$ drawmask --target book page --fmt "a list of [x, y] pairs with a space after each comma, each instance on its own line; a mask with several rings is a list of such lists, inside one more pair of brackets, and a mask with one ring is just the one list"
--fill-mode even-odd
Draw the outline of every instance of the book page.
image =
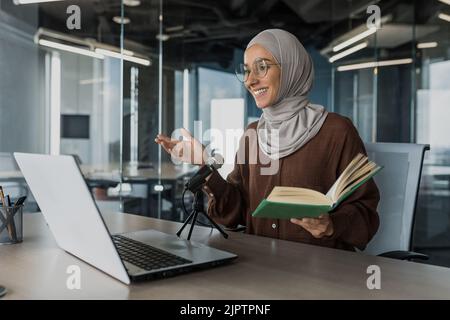
[[277, 202], [291, 203], [295, 204], [318, 205], [332, 205], [332, 201], [323, 194], [317, 191], [310, 189], [305, 188], [289, 187], [284, 187], [276, 186], [267, 198], [268, 201]]
[[363, 176], [370, 171], [376, 167], [376, 164], [372, 162], [369, 162], [365, 164], [360, 168], [352, 172], [351, 175], [342, 180], [336, 191], [336, 200], [340, 197], [344, 189], [345, 189], [355, 181], [359, 179], [362, 175]]
[[338, 200], [335, 204], [339, 203], [360, 186], [373, 176], [380, 170], [382, 169], [382, 167], [376, 166], [375, 168], [369, 171], [351, 184], [346, 187], [339, 196]]
[[339, 192], [339, 190], [342, 190], [342, 187], [340, 187], [347, 178], [364, 163], [367, 159], [367, 157], [360, 153], [359, 152], [347, 166], [333, 185], [327, 193], [327, 197], [331, 199], [333, 203], [337, 201]]

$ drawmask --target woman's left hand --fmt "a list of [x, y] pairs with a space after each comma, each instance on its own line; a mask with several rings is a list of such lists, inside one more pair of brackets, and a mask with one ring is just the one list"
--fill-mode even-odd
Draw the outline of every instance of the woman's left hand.
[[329, 215], [330, 214], [323, 214], [316, 218], [311, 218], [293, 219], [295, 218], [290, 219], [291, 222], [298, 225], [302, 227], [312, 234], [316, 238], [320, 238], [333, 235], [334, 232], [333, 223]]

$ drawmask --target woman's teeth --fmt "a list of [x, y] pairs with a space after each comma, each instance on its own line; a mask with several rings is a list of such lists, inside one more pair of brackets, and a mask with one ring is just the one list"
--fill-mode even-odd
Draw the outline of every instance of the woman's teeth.
[[255, 90], [254, 92], [255, 96], [256, 96], [260, 95], [268, 90], [267, 88], [261, 88], [263, 89]]

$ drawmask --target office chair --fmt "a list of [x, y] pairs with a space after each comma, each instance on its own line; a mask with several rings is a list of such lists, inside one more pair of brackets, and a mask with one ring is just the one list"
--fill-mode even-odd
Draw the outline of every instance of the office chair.
[[380, 192], [380, 201], [378, 207], [378, 211], [380, 218], [380, 225], [379, 230], [363, 252], [369, 254], [403, 260], [409, 260], [416, 259], [427, 260], [428, 256], [420, 253], [412, 252], [412, 235], [414, 224], [415, 209], [417, 200], [424, 156], [426, 150], [430, 150], [430, 145], [403, 143], [365, 143], [369, 159], [384, 167], [374, 178]]

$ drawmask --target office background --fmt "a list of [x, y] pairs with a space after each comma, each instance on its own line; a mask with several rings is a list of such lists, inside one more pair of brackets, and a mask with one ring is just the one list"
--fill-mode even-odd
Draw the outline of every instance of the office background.
[[[73, 154], [93, 174], [88, 184], [102, 208], [180, 221], [184, 218], [181, 208], [180, 193], [183, 183], [192, 171], [188, 166], [175, 175], [170, 170], [170, 160], [153, 141], [158, 132], [171, 133], [175, 128], [184, 127], [194, 131], [194, 121], [201, 120], [204, 132], [216, 121], [211, 106], [214, 99], [218, 104], [225, 99], [234, 99], [237, 112], [219, 120], [244, 126], [261, 115], [251, 98], [234, 76], [234, 68], [242, 59], [246, 43], [258, 32], [267, 28], [283, 28], [297, 35], [313, 58], [316, 76], [311, 100], [352, 119], [364, 142], [413, 142], [431, 144], [425, 159], [417, 207], [413, 246], [414, 250], [430, 255], [429, 263], [450, 267], [450, 64], [450, 6], [446, 0], [352, 0], [269, 0], [265, 1], [247, 0], [215, 1], [199, 0], [153, 0], [59, 1], [35, 4], [20, 4], [21, 0], [0, 0], [0, 173], [0, 183], [17, 195], [28, 192], [27, 212], [39, 210], [23, 182], [5, 173], [16, 170], [10, 154], [15, 151], [27, 152]], [[334, 46], [364, 32], [368, 18], [367, 7], [374, 4], [380, 8], [381, 28], [353, 45], [360, 44], [359, 50], [330, 63]], [[69, 29], [70, 18], [76, 11], [66, 12], [70, 4], [80, 8], [80, 29]], [[127, 179], [128, 172], [157, 173], [150, 179]], [[366, 65], [376, 61], [386, 63], [377, 67]], [[124, 61], [116, 54], [122, 50], [125, 56]]]

